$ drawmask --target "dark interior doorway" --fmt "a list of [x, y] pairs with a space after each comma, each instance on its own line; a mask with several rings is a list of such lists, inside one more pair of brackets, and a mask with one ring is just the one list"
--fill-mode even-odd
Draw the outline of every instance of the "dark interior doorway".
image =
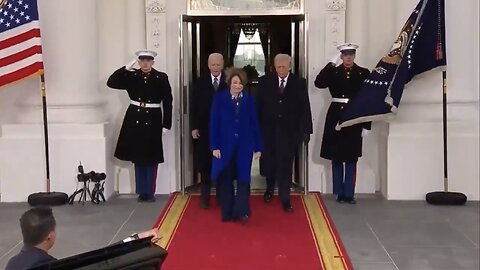
[[[193, 157], [195, 148], [190, 135], [190, 115], [189, 111], [194, 81], [201, 76], [209, 73], [207, 62], [208, 56], [215, 52], [220, 53], [224, 56], [225, 68], [233, 66], [244, 69], [248, 76], [248, 83], [245, 88], [255, 96], [259, 77], [269, 72], [274, 72], [273, 59], [279, 53], [292, 55], [292, 73], [307, 78], [307, 69], [306, 45], [307, 27], [304, 15], [276, 15], [254, 16], [192, 16], [182, 15], [181, 40], [180, 78], [181, 92], [181, 124], [182, 133], [180, 149], [181, 179], [181, 192], [191, 192], [197, 190], [199, 177]], [[292, 179], [301, 192], [308, 189], [307, 175], [308, 167], [305, 147], [299, 145], [299, 152], [296, 159], [294, 173]], [[252, 180], [260, 177], [252, 172]], [[253, 164], [254, 171], [259, 164]]]

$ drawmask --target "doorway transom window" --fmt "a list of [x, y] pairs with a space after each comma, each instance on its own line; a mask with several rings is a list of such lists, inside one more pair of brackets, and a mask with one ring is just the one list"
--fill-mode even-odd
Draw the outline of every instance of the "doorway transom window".
[[239, 39], [234, 58], [234, 66], [239, 68], [243, 68], [249, 65], [257, 70], [259, 76], [265, 75], [265, 54], [263, 50], [258, 28], [252, 29], [246, 29], [247, 34], [242, 27]]

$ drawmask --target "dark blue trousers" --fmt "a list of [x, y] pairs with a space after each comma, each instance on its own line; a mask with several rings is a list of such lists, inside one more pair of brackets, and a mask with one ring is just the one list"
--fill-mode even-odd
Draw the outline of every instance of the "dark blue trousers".
[[135, 171], [136, 189], [136, 193], [146, 198], [146, 199], [154, 197], [155, 192], [156, 188], [156, 181], [158, 164], [150, 165], [143, 165], [135, 164]]
[[217, 181], [219, 181], [219, 187], [221, 196], [220, 201], [222, 212], [222, 219], [226, 220], [238, 218], [242, 217], [246, 215], [250, 216], [250, 206], [249, 202], [250, 190], [250, 183], [243, 181], [237, 181], [237, 190], [235, 194], [234, 181], [237, 177], [237, 163], [236, 150], [234, 153], [231, 158], [227, 165], [221, 173]]
[[356, 177], [356, 172], [357, 162], [344, 162], [332, 161], [333, 188], [333, 193], [338, 195], [338, 197], [349, 200], [354, 198], [355, 187]]

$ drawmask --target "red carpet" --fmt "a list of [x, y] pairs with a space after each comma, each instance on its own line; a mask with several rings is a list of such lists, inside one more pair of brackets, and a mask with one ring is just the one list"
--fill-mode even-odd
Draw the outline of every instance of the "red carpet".
[[224, 270], [252, 270], [259, 269], [286, 270], [353, 269], [336, 233], [320, 198], [315, 194], [306, 196], [292, 195], [292, 204], [295, 210], [292, 214], [283, 212], [277, 198], [268, 205], [263, 202], [263, 196], [252, 195], [251, 200], [252, 216], [246, 225], [220, 221], [220, 209], [215, 204], [208, 210], [199, 209], [199, 196], [181, 196], [175, 194], [159, 219], [156, 226], [163, 237], [161, 245], [168, 249], [169, 254], [161, 269], [168, 270], [191, 270], [195, 269]]

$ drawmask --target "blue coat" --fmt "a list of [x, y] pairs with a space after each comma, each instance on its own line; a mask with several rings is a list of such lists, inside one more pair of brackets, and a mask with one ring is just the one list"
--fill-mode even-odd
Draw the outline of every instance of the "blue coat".
[[[244, 91], [242, 92], [243, 96], [240, 101], [239, 109], [239, 113], [236, 115], [236, 106], [232, 100], [232, 96], [229, 90], [218, 92], [215, 96], [212, 105], [210, 123], [210, 150], [220, 150], [221, 154], [221, 159], [213, 157], [211, 179], [216, 181], [222, 171], [229, 162], [231, 158], [235, 158], [237, 163], [237, 181], [250, 182], [251, 176], [251, 170], [253, 155], [256, 152], [261, 152], [263, 149], [263, 144], [261, 140], [255, 103], [253, 97]], [[232, 157], [235, 147], [237, 147], [237, 153], [236, 157]]]

